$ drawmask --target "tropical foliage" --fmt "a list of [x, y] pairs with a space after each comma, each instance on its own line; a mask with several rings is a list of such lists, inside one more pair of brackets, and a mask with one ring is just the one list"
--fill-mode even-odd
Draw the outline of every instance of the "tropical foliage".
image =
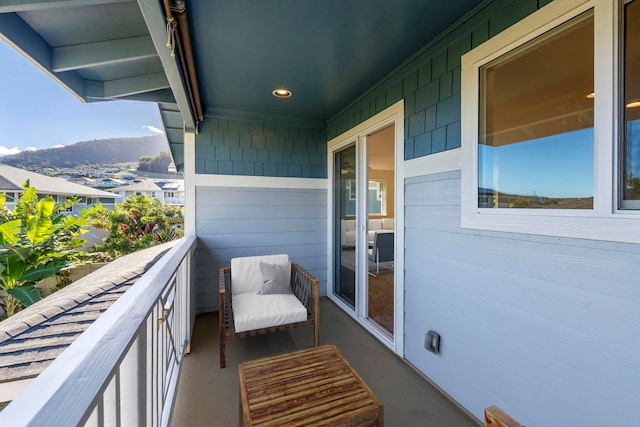
[[11, 212], [6, 206], [6, 194], [0, 194], [0, 305], [9, 317], [23, 306], [28, 306], [41, 299], [40, 291], [34, 285], [45, 278], [51, 277], [85, 257], [86, 253], [77, 250], [87, 242], [77, 236], [84, 233], [89, 222], [88, 215], [102, 210], [99, 205], [80, 211], [78, 215], [64, 213], [77, 203], [79, 199], [71, 198], [57, 205], [51, 196], [39, 197], [36, 189], [29, 186], [28, 180], [24, 185], [24, 191], [16, 202], [15, 207]]
[[636, 177], [631, 173], [629, 173], [627, 179], [627, 187], [633, 190], [633, 193], [635, 197], [635, 199], [640, 199], [640, 177]]
[[164, 151], [152, 156], [143, 156], [138, 159], [139, 165], [137, 170], [140, 171], [146, 172], [167, 173], [168, 168], [172, 161], [172, 158], [169, 151]]
[[122, 255], [133, 252], [182, 237], [183, 233], [182, 227], [184, 220], [182, 208], [165, 204], [157, 198], [149, 199], [143, 195], [131, 195], [121, 204], [117, 205], [113, 211], [104, 210], [92, 215], [91, 223], [96, 228], [103, 229], [111, 232], [101, 245], [96, 245], [95, 250], [101, 254], [103, 260], [112, 260]]

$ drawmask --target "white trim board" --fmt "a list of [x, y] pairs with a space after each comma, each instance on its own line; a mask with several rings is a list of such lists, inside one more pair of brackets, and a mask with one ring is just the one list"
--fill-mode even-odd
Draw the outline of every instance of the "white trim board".
[[404, 175], [405, 179], [422, 176], [461, 170], [462, 158], [462, 150], [458, 148], [405, 161], [404, 169], [405, 171]]
[[195, 203], [196, 199], [195, 180], [195, 168], [196, 156], [195, 143], [196, 137], [195, 133], [189, 132], [184, 132], [184, 171], [185, 193], [185, 235], [196, 235], [196, 208]]
[[[348, 140], [355, 140], [359, 135], [371, 133], [374, 131], [383, 127], [388, 123], [390, 124], [395, 122], [396, 128], [401, 124], [404, 131], [404, 98], [389, 107], [363, 122], [340, 135], [328, 141], [328, 145], [329, 151], [338, 146], [348, 144]], [[399, 115], [402, 115], [402, 122], [396, 120]]]
[[195, 186], [202, 187], [230, 187], [253, 188], [272, 188], [295, 189], [311, 189], [326, 190], [328, 187], [328, 180], [321, 178], [300, 178], [278, 177], [254, 176], [228, 175], [198, 174], [194, 175]]

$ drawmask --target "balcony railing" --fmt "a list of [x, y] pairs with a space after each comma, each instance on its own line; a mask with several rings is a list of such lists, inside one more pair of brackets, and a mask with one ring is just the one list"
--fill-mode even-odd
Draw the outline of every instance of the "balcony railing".
[[5, 426], [164, 426], [168, 425], [184, 354], [188, 352], [189, 340], [194, 318], [192, 311], [192, 258], [195, 252], [195, 237], [191, 236], [182, 239], [79, 337], [6, 408], [0, 414], [0, 425]]
[[185, 201], [184, 197], [165, 197], [164, 199], [164, 203], [167, 204], [184, 206]]

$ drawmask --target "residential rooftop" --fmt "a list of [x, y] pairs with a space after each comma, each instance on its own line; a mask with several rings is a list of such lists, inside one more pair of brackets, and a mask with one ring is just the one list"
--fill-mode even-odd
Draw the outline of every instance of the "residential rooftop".
[[0, 383], [8, 382], [32, 378], [38, 375], [150, 268], [176, 242], [170, 242], [120, 257], [90, 275], [86, 276], [17, 313], [0, 323]]
[[52, 194], [70, 196], [99, 197], [106, 198], [115, 198], [112, 193], [73, 183], [63, 179], [48, 176], [2, 164], [0, 164], [0, 192], [12, 192], [21, 191], [24, 183], [28, 180], [31, 187], [36, 188], [41, 195]]

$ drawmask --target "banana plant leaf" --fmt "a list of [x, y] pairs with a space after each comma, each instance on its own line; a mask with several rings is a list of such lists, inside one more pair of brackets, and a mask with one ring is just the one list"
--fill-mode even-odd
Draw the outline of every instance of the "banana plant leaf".
[[47, 232], [52, 224], [51, 216], [55, 206], [55, 202], [53, 198], [48, 196], [37, 202], [37, 216], [29, 221], [29, 227], [27, 230], [27, 235], [33, 244], [38, 244], [44, 239], [50, 238]]
[[13, 298], [17, 299], [20, 303], [26, 307], [31, 305], [41, 299], [41, 295], [39, 290], [33, 285], [23, 285], [25, 286], [20, 286], [9, 289], [7, 291]]
[[21, 219], [16, 219], [0, 224], [0, 244], [16, 244], [19, 240], [19, 235], [21, 227]]
[[7, 259], [12, 262], [18, 261], [22, 261], [24, 262], [29, 258], [33, 251], [33, 248], [17, 245], [4, 245], [0, 247], [0, 257]]
[[37, 200], [37, 193], [35, 188], [31, 187], [28, 179], [23, 186], [25, 190], [18, 200], [14, 208], [14, 216], [22, 218], [26, 218], [29, 214], [29, 210], [31, 206], [33, 200]]
[[68, 265], [68, 261], [64, 260], [53, 260], [53, 261], [43, 264], [38, 265], [36, 268], [32, 268], [24, 272], [21, 277], [21, 281], [28, 282], [36, 282], [46, 278], [54, 275], [66, 266]]
[[2, 265], [0, 277], [0, 288], [6, 289], [14, 287], [16, 283], [18, 283], [26, 267], [26, 264], [20, 264], [16, 265], [7, 265], [9, 266]]

